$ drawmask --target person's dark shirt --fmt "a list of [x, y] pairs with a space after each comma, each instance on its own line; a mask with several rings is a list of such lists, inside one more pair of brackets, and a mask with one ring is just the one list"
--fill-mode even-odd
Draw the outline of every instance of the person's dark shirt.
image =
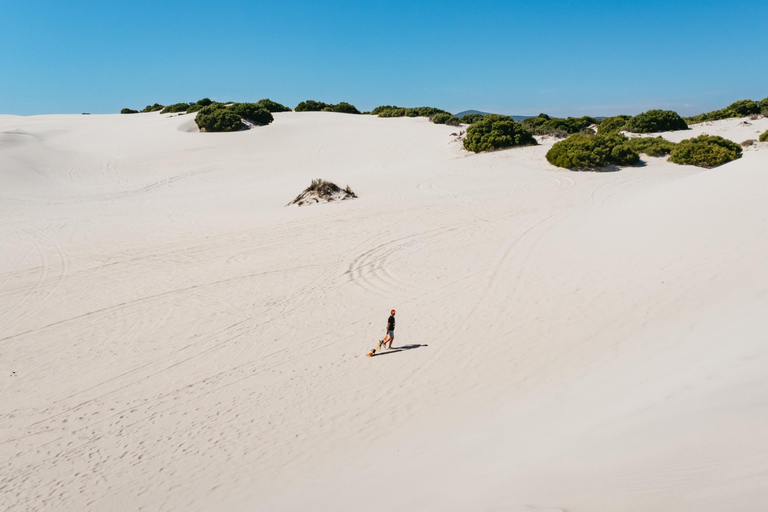
[[388, 320], [388, 330], [394, 330], [395, 328], [395, 320], [394, 316], [390, 316]]

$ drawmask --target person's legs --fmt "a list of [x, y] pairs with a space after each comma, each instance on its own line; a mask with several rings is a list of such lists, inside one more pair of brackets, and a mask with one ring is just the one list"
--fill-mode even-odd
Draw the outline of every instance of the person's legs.
[[390, 349], [392, 348], [392, 344], [394, 337], [394, 332], [393, 330], [389, 330], [387, 333], [387, 337], [389, 338], [389, 342], [388, 349]]

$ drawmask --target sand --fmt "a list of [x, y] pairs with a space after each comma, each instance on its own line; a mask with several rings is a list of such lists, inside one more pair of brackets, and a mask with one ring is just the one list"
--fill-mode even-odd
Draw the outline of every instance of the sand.
[[[232, 134], [196, 134], [190, 115], [0, 116], [0, 502], [5, 511], [185, 511], [327, 510], [684, 511], [759, 510], [768, 498], [768, 344], [768, 270], [768, 143], [757, 144], [739, 160], [711, 170], [673, 165], [662, 158], [643, 157], [644, 165], [605, 173], [573, 173], [550, 166], [543, 157], [551, 144], [480, 155], [464, 153], [453, 129], [420, 119], [291, 112], [276, 114], [272, 125]], [[359, 199], [297, 208], [285, 206], [316, 177], [352, 187]], [[768, 128], [768, 119], [722, 121], [663, 136], [675, 141], [705, 132], [743, 141]], [[391, 308], [397, 309], [396, 348], [370, 359], [364, 356], [382, 338]]]

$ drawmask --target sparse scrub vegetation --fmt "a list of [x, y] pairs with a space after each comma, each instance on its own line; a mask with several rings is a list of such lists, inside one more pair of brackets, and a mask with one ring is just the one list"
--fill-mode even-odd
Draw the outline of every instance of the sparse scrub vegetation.
[[161, 110], [161, 114], [169, 113], [173, 113], [184, 112], [190, 107], [190, 103], [177, 103], [165, 107]]
[[660, 137], [638, 137], [628, 139], [628, 144], [635, 152], [645, 154], [649, 156], [662, 156], [670, 154], [672, 150], [676, 147], [675, 143], [666, 140], [659, 136]]
[[575, 134], [564, 140], [555, 143], [546, 156], [547, 160], [553, 165], [564, 168], [577, 170], [584, 169], [597, 169], [612, 165], [623, 166], [635, 164], [639, 161], [639, 155], [631, 146], [627, 137], [617, 133], [605, 135], [591, 135]]
[[139, 111], [128, 108], [123, 108], [120, 113], [123, 114], [132, 114], [139, 113], [137, 112]]
[[140, 112], [145, 113], [150, 112], [161, 111], [164, 107], [164, 105], [161, 105], [157, 103], [156, 103], [152, 105], [148, 105]]
[[768, 130], [764, 131], [759, 137], [759, 141], [762, 142], [768, 142]]
[[625, 115], [619, 115], [611, 117], [602, 120], [598, 128], [598, 134], [605, 135], [612, 133], [617, 133], [624, 131], [625, 127], [631, 116]]
[[749, 147], [753, 145], [757, 142], [755, 139], [749, 139], [747, 140], [743, 141], [739, 144], [744, 148]]
[[501, 149], [518, 146], [536, 145], [537, 143], [532, 133], [521, 124], [516, 122], [511, 117], [490, 114], [485, 116], [480, 120], [468, 127], [466, 137], [463, 142], [465, 149], [477, 153], [485, 151]]
[[483, 116], [483, 114], [476, 113], [473, 113], [469, 114], [465, 114], [465, 115], [461, 117], [460, 122], [464, 124], [468, 124], [470, 125], [482, 120]]
[[353, 105], [349, 103], [345, 102], [341, 102], [332, 106], [332, 110], [335, 112], [341, 113], [356, 114], [360, 114], [360, 111]]
[[204, 107], [212, 104], [214, 102], [208, 98], [204, 98], [199, 100], [193, 104], [190, 104], [189, 108], [185, 111], [188, 113], [193, 113], [198, 111]]
[[725, 108], [697, 115], [686, 119], [690, 124], [694, 124], [704, 122], [732, 118], [745, 117], [754, 114], [760, 114], [762, 106], [763, 110], [768, 108], [768, 103], [764, 107], [762, 102], [759, 103], [752, 100], [739, 100]]
[[231, 111], [243, 118], [259, 125], [266, 125], [270, 123], [274, 120], [270, 112], [257, 103], [236, 103], [229, 107]]
[[684, 140], [678, 143], [670, 155], [670, 160], [675, 163], [683, 165], [691, 165], [708, 168], [716, 167], [737, 159], [742, 157], [742, 148], [737, 144], [731, 141], [718, 136], [700, 135], [702, 136]]
[[431, 121], [435, 124], [444, 124], [452, 126], [460, 126], [460, 120], [455, 116], [451, 114], [447, 113], [438, 113], [431, 117]]
[[299, 103], [294, 109], [296, 112], [317, 111], [335, 112], [344, 113], [360, 114], [360, 111], [355, 106], [345, 102], [341, 102], [337, 104], [331, 104], [323, 102], [319, 102], [314, 100], [307, 100]]
[[215, 103], [200, 109], [197, 114], [195, 121], [199, 128], [207, 132], [229, 132], [241, 130], [243, 125], [240, 115], [220, 104]]
[[292, 201], [288, 205], [296, 205], [301, 206], [307, 204], [313, 204], [323, 202], [331, 202], [337, 200], [345, 200], [358, 198], [348, 185], [343, 189], [338, 186], [334, 183], [321, 179], [313, 179], [310, 185], [303, 191]]
[[272, 113], [277, 112], [282, 112], [291, 111], [291, 109], [281, 104], [271, 100], [267, 98], [258, 101], [257, 104], [261, 106], [267, 110]]
[[637, 115], [628, 120], [626, 124], [625, 130], [636, 133], [648, 133], [668, 131], [687, 130], [688, 126], [685, 121], [674, 111], [654, 109]]
[[538, 116], [525, 119], [520, 123], [535, 135], [548, 135], [561, 136], [563, 133], [570, 134], [578, 133], [588, 128], [592, 125], [600, 123], [596, 119], [588, 116], [577, 118], [567, 117], [569, 118], [553, 118], [543, 113]]

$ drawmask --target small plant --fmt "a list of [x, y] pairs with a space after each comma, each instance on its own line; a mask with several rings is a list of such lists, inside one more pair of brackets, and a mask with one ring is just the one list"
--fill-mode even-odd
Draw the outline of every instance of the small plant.
[[137, 112], [139, 111], [128, 108], [123, 108], [120, 113], [123, 114], [132, 114], [139, 113]]
[[178, 103], [167, 106], [161, 110], [161, 114], [169, 113], [173, 113], [184, 112], [191, 106], [187, 103]]
[[639, 114], [627, 121], [625, 130], [636, 133], [647, 133], [668, 131], [687, 130], [688, 126], [685, 121], [675, 111], [661, 110], [655, 109]]
[[483, 117], [483, 119], [471, 125], [467, 130], [467, 135], [463, 142], [465, 149], [478, 153], [484, 151], [495, 150], [518, 146], [538, 145], [531, 132], [508, 116], [503, 116], [490, 114]]
[[764, 131], [759, 137], [759, 141], [762, 142], [768, 142], [768, 130]]
[[330, 202], [358, 198], [348, 185], [343, 189], [331, 182], [321, 179], [313, 179], [310, 185], [293, 200], [287, 205], [297, 205], [299, 206], [324, 202]]
[[739, 144], [744, 148], [749, 147], [755, 144], [757, 140], [753, 139], [749, 139], [744, 141], [743, 141]]
[[628, 139], [628, 144], [635, 152], [645, 154], [649, 156], [661, 156], [670, 154], [672, 150], [676, 147], [675, 143], [666, 140], [659, 136], [654, 138], [650, 137], [640, 137]]
[[555, 143], [546, 156], [547, 160], [553, 165], [564, 168], [575, 170], [596, 169], [614, 165], [624, 166], [634, 164], [639, 161], [639, 154], [629, 145], [629, 139], [623, 135], [614, 133], [607, 135], [587, 135], [577, 134], [571, 135], [568, 139]]
[[742, 148], [737, 144], [731, 141], [718, 136], [701, 135], [701, 136], [681, 141], [670, 154], [670, 160], [676, 164], [687, 165], [691, 165], [708, 168], [716, 167], [737, 159], [742, 157]]

